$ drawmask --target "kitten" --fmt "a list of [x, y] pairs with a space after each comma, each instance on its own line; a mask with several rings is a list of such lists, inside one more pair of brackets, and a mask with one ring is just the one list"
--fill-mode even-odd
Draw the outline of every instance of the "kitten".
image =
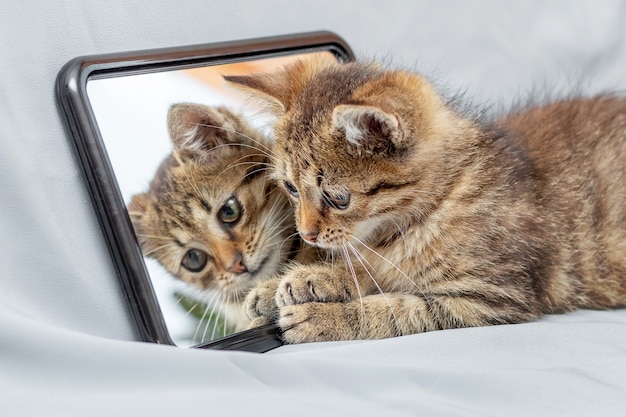
[[172, 106], [168, 115], [168, 127], [174, 150], [160, 165], [147, 191], [133, 196], [128, 208], [143, 254], [159, 261], [172, 275], [197, 289], [216, 292], [217, 307], [237, 331], [248, 327], [248, 320], [242, 309], [242, 301], [251, 287], [276, 275], [283, 263], [297, 254], [300, 260], [306, 260], [305, 251], [298, 252], [299, 243], [293, 219], [293, 211], [288, 200], [267, 177], [269, 142], [243, 120], [225, 108], [185, 103]]
[[[272, 303], [247, 311], [270, 315], [278, 314], [286, 341], [293, 343], [314, 341], [383, 338], [441, 329], [526, 322], [551, 313], [562, 313], [578, 308], [608, 309], [626, 306], [626, 100], [609, 94], [588, 99], [571, 98], [527, 109], [488, 123], [466, 115], [441, 97], [429, 81], [417, 73], [387, 69], [372, 63], [336, 64], [297, 62], [275, 73], [225, 77], [238, 88], [244, 89], [263, 102], [277, 115], [273, 153], [274, 177], [295, 204], [297, 228], [305, 242], [332, 251], [341, 262], [294, 266], [285, 274]], [[255, 292], [247, 304], [259, 302]]]

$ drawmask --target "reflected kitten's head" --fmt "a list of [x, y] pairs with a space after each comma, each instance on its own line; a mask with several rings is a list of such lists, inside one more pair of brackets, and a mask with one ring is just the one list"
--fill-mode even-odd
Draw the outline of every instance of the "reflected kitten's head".
[[287, 66], [275, 73], [224, 77], [228, 81], [249, 92], [267, 106], [278, 118], [275, 128], [274, 165], [273, 176], [295, 203], [297, 227], [304, 240], [323, 248], [340, 249], [353, 242], [382, 242], [409, 222], [417, 221], [435, 208], [449, 183], [444, 178], [451, 178], [462, 165], [462, 150], [450, 162], [450, 155], [464, 147], [461, 132], [471, 130], [471, 125], [447, 108], [431, 84], [424, 77], [405, 71], [386, 70], [377, 64], [365, 63], [330, 63], [326, 61], [301, 61]]
[[241, 301], [253, 284], [274, 274], [293, 248], [288, 239], [295, 229], [289, 202], [267, 177], [268, 154], [267, 141], [241, 119], [222, 107], [210, 107], [194, 104], [179, 104], [172, 107], [168, 115], [168, 127], [174, 148], [172, 154], [163, 161], [146, 192], [134, 196], [129, 206], [129, 212], [144, 255], [157, 259], [171, 274], [199, 289], [222, 291], [224, 300]]

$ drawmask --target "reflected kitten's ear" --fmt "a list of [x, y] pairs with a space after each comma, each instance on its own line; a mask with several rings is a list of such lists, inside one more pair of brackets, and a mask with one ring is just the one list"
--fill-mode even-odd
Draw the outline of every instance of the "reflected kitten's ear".
[[172, 140], [177, 158], [181, 161], [191, 159], [202, 161], [210, 160], [213, 155], [212, 151], [215, 147], [229, 142], [230, 132], [234, 131], [235, 126], [230, 121], [226, 110], [192, 103], [180, 103], [172, 106], [169, 111], [167, 120], [169, 133]]
[[358, 105], [339, 105], [333, 110], [332, 121], [333, 130], [339, 134], [343, 134], [348, 142], [356, 147], [358, 153], [378, 154], [391, 152], [399, 145], [403, 137], [398, 120], [395, 116], [387, 113], [375, 107]]

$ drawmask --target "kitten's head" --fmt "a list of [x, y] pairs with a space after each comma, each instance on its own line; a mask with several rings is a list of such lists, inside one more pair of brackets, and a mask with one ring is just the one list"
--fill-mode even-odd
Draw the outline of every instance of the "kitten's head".
[[242, 298], [254, 283], [273, 275], [292, 249], [290, 242], [286, 241], [295, 229], [288, 200], [276, 188], [275, 184], [267, 178], [268, 150], [266, 140], [241, 119], [222, 107], [215, 108], [194, 104], [179, 104], [172, 107], [168, 115], [168, 127], [174, 150], [162, 163], [146, 192], [134, 196], [129, 206], [129, 212], [144, 255], [157, 259], [173, 275], [197, 288], [224, 291], [224, 300], [235, 301]]
[[248, 92], [265, 104], [278, 118], [275, 126], [274, 177], [296, 204], [296, 224], [304, 240], [324, 248], [341, 249], [355, 240], [364, 242], [385, 239], [385, 233], [395, 233], [403, 223], [414, 221], [432, 211], [445, 191], [452, 170], [458, 169], [462, 153], [464, 134], [472, 125], [448, 109], [431, 84], [422, 76], [408, 72], [387, 70], [375, 64], [353, 63], [341, 64], [325, 61], [300, 61], [287, 66], [275, 73], [225, 77], [227, 81]]

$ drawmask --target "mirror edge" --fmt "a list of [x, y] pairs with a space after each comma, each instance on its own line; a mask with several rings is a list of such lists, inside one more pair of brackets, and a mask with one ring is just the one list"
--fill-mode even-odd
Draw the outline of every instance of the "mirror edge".
[[174, 345], [168, 331], [153, 288], [149, 281], [147, 271], [128, 216], [120, 213], [126, 213], [123, 201], [92, 112], [86, 94], [85, 58], [79, 57], [68, 62], [59, 72], [56, 84], [56, 94], [62, 119], [73, 140], [75, 155], [83, 173], [92, 202], [121, 286], [128, 302], [127, 306], [134, 321], [133, 325], [141, 341]]
[[[354, 54], [346, 42], [334, 32], [319, 31], [287, 35], [177, 47], [76, 57], [65, 64], [59, 72], [56, 81], [56, 96], [61, 117], [73, 140], [76, 157], [81, 166], [94, 207], [121, 285], [128, 301], [128, 306], [141, 341], [163, 344], [175, 345], [169, 334], [138, 243], [93, 113], [86, 93], [87, 81], [96, 77], [109, 77], [197, 67], [211, 63], [216, 66], [221, 60], [230, 62], [249, 58], [321, 50], [329, 51], [345, 62], [354, 61]], [[279, 329], [275, 324], [241, 332], [193, 347], [264, 352], [282, 345]]]

